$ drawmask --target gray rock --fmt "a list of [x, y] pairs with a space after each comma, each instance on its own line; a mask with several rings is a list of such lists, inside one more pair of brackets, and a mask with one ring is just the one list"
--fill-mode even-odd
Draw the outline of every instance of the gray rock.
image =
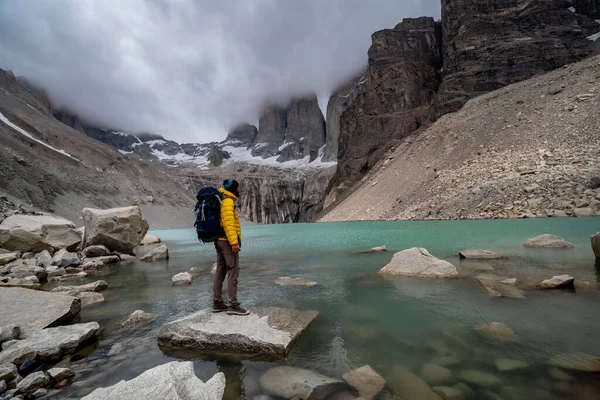
[[67, 294], [76, 298], [80, 299], [82, 308], [84, 308], [97, 303], [104, 302], [105, 298], [102, 294], [94, 292], [67, 292]]
[[140, 243], [140, 245], [146, 245], [157, 244], [161, 243], [161, 239], [156, 236], [152, 235], [146, 234]]
[[163, 244], [157, 247], [149, 252], [139, 260], [147, 262], [165, 260], [169, 259], [169, 255], [167, 246]]
[[437, 365], [428, 363], [423, 365], [420, 375], [429, 385], [436, 386], [453, 383], [457, 381], [450, 370], [444, 367]]
[[388, 379], [388, 384], [401, 399], [417, 399], [438, 400], [442, 400], [442, 397], [435, 393], [427, 383], [404, 367], [395, 365], [392, 369], [391, 375]]
[[17, 384], [17, 388], [23, 393], [27, 395], [31, 394], [41, 388], [49, 386], [50, 380], [44, 372], [39, 371], [31, 374], [26, 377]]
[[66, 271], [65, 268], [55, 266], [51, 266], [46, 269], [47, 274], [47, 278], [53, 278], [62, 276], [66, 275]]
[[582, 353], [566, 353], [564, 354], [560, 354], [553, 357], [548, 361], [549, 365], [566, 369], [571, 370], [593, 372], [600, 372], [600, 356], [594, 356]]
[[108, 289], [108, 283], [102, 280], [101, 280], [87, 284], [78, 286], [60, 286], [55, 288], [50, 291], [52, 292], [68, 292], [72, 293], [89, 292], [100, 292]]
[[107, 354], [108, 357], [111, 357], [120, 353], [124, 348], [124, 347], [122, 343], [117, 343], [113, 345]]
[[5, 380], [0, 380], [0, 396], [4, 394], [8, 389], [8, 388], [7, 384]]
[[520, 298], [524, 298], [523, 292], [512, 284], [503, 283], [497, 280], [478, 277], [478, 282], [482, 284], [488, 292], [490, 296], [495, 297]]
[[80, 345], [95, 335], [99, 328], [98, 323], [94, 322], [64, 326], [60, 326], [52, 328], [47, 328], [29, 335], [27, 339], [17, 341], [9, 342], [7, 349], [20, 349], [26, 347], [36, 351], [40, 360], [58, 360], [67, 355], [73, 354]]
[[71, 321], [79, 312], [81, 308], [80, 301], [72, 297], [48, 292], [36, 291], [20, 288], [0, 288], [0, 321], [0, 326], [9, 324], [9, 323], [17, 325], [21, 328], [21, 334], [22, 338], [26, 338], [38, 331], [53, 324], [64, 323]]
[[269, 393], [282, 398], [291, 399], [295, 398], [317, 400], [323, 400], [337, 391], [344, 389], [347, 385], [343, 381], [325, 376], [309, 370], [285, 366], [272, 368], [262, 375], [260, 379], [261, 386]]
[[25, 278], [29, 276], [36, 276], [40, 280], [47, 280], [47, 273], [45, 269], [41, 267], [33, 266], [19, 266], [21, 267], [16, 267], [11, 270], [11, 274], [12, 274], [14, 278], [21, 279]]
[[2, 327], [0, 327], [0, 344], [9, 340], [19, 340], [21, 336], [21, 328], [17, 325], [13, 324], [9, 324]]
[[72, 266], [76, 266], [80, 264], [80, 261], [77, 253], [69, 252], [65, 249], [62, 249], [53, 255], [53, 264], [64, 268]]
[[592, 249], [596, 258], [600, 260], [600, 232], [597, 232], [597, 233], [593, 235], [590, 237]]
[[19, 367], [24, 363], [28, 361], [34, 360], [37, 356], [37, 352], [34, 350], [26, 347], [22, 347], [17, 349], [6, 349], [0, 352], [0, 364], [10, 363], [15, 365]]
[[18, 259], [19, 257], [19, 253], [15, 252], [9, 252], [11, 253], [6, 253], [0, 254], [0, 266], [5, 265]]
[[84, 400], [144, 399], [185, 400], [195, 399], [214, 400], [222, 400], [225, 388], [225, 377], [223, 373], [218, 373], [205, 383], [198, 379], [194, 372], [192, 361], [180, 362], [174, 361], [149, 370], [129, 381], [121, 381], [115, 385], [105, 388], [99, 388], [81, 399]]
[[75, 376], [75, 374], [71, 369], [67, 368], [52, 368], [47, 371], [48, 376], [54, 381], [56, 382], [60, 382], [64, 380], [66, 380], [71, 381]]
[[87, 258], [91, 258], [107, 256], [111, 253], [110, 252], [106, 246], [102, 245], [93, 245], [85, 248], [82, 252], [83, 257]]
[[37, 390], [32, 394], [33, 399], [38, 398], [45, 396], [48, 392], [48, 389], [42, 388], [41, 388]]
[[300, 278], [294, 277], [279, 277], [278, 279], [273, 282], [276, 284], [282, 286], [299, 286], [310, 287], [318, 285], [318, 283], [316, 282]]
[[156, 315], [149, 313], [147, 313], [141, 310], [136, 310], [121, 324], [126, 326], [141, 325], [146, 325], [156, 319]]
[[288, 354], [294, 342], [318, 314], [314, 311], [302, 311], [284, 308], [251, 308], [251, 314], [242, 318], [233, 318], [223, 313], [213, 314], [210, 309], [200, 311], [185, 318], [168, 323], [162, 326], [158, 335], [158, 343], [163, 346], [181, 347], [195, 349], [200, 351], [233, 354], [242, 358], [263, 357], [283, 357]]
[[371, 400], [385, 388], [385, 380], [368, 365], [362, 367], [344, 374], [342, 378], [359, 392], [360, 397], [366, 400]]
[[529, 367], [528, 363], [524, 361], [507, 359], [496, 359], [495, 362], [496, 368], [501, 372], [506, 372], [525, 369]]
[[139, 208], [136, 206], [131, 207], [127, 207], [104, 210], [85, 208], [82, 211], [85, 229], [84, 234], [84, 246], [97, 245], [103, 245], [112, 250], [127, 254], [133, 254], [133, 249], [138, 245], [145, 235], [149, 227], [148, 222], [143, 218]]
[[476, 250], [463, 250], [459, 252], [460, 258], [471, 259], [501, 259], [506, 258], [502, 255], [491, 251], [478, 249]]
[[550, 279], [545, 280], [536, 285], [537, 288], [542, 289], [547, 289], [570, 288], [574, 288], [574, 278], [568, 275], [562, 275], [558, 276], [554, 276]]
[[575, 208], [573, 211], [574, 215], [577, 217], [590, 217], [595, 215], [595, 211], [593, 209], [586, 207], [584, 208]]
[[562, 370], [558, 368], [553, 367], [548, 369], [548, 375], [553, 379], [565, 382], [572, 381], [573, 377]]
[[425, 278], [451, 278], [458, 277], [458, 273], [455, 266], [446, 261], [438, 259], [433, 256], [424, 248], [411, 248], [395, 254], [390, 263], [380, 270], [378, 273], [385, 276], [411, 276]]
[[37, 253], [46, 250], [52, 251], [64, 248], [71, 250], [75, 250], [81, 241], [81, 236], [75, 229], [75, 225], [68, 220], [51, 216], [17, 215], [12, 215], [4, 220], [0, 225], [0, 246], [6, 249]]
[[121, 261], [123, 257], [127, 258], [127, 255], [123, 255], [119, 256], [115, 255], [104, 256], [91, 258], [85, 258], [82, 263], [81, 267], [85, 270], [92, 269], [97, 269], [103, 267], [104, 265], [117, 263]]
[[530, 248], [575, 248], [572, 244], [559, 237], [555, 235], [547, 234], [542, 235], [528, 239], [527, 242], [522, 246]]
[[517, 279], [516, 278], [509, 278], [505, 279], [498, 282], [504, 284], [515, 285], [517, 281]]
[[18, 371], [16, 366], [10, 363], [6, 363], [4, 364], [0, 364], [0, 380], [9, 381], [10, 381], [14, 379], [18, 376]]
[[517, 337], [512, 329], [503, 323], [497, 322], [491, 322], [489, 323], [481, 323], [475, 327], [476, 332], [486, 338], [499, 341], [509, 342], [513, 342], [517, 340]]
[[226, 138], [225, 142], [230, 145], [241, 145], [245, 147], [251, 146], [254, 142], [258, 133], [258, 129], [254, 126], [246, 123], [234, 127], [228, 134]]
[[176, 286], [190, 285], [191, 284], [193, 280], [193, 276], [188, 272], [183, 272], [177, 274], [172, 277], [172, 284]]
[[554, 210], [552, 213], [552, 217], [559, 218], [565, 218], [569, 216], [564, 212], [565, 211], [560, 210]]
[[458, 375], [458, 378], [463, 381], [479, 386], [486, 387], [496, 387], [502, 385], [502, 380], [496, 376], [490, 373], [485, 372], [476, 370], [461, 370]]

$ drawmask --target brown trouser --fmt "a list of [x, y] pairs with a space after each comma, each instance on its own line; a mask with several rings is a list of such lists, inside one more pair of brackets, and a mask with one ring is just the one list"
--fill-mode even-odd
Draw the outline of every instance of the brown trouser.
[[213, 289], [214, 301], [222, 301], [222, 287], [226, 274], [228, 279], [227, 287], [230, 306], [238, 306], [237, 295], [237, 291], [239, 271], [239, 253], [233, 253], [231, 246], [227, 240], [218, 240], [214, 242], [217, 255], [217, 267], [213, 284]]

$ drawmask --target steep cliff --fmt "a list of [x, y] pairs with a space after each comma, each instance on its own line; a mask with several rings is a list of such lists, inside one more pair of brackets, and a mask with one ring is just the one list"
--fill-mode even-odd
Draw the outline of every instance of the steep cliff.
[[79, 117], [65, 109], [59, 109], [57, 110], [53, 110], [53, 114], [56, 119], [62, 123], [82, 133], [86, 133], [83, 125]]
[[240, 124], [232, 129], [228, 134], [225, 140], [225, 142], [231, 143], [236, 142], [244, 146], [248, 147], [252, 145], [256, 139], [258, 134], [258, 130], [254, 125], [248, 124]]
[[271, 157], [277, 154], [280, 146], [284, 143], [287, 125], [286, 109], [276, 105], [267, 105], [264, 109], [259, 119], [258, 133], [252, 145], [252, 156], [260, 156], [264, 158]]

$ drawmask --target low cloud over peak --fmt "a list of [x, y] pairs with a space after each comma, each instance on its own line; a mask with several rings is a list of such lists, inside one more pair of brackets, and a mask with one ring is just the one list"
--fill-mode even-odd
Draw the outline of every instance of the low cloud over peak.
[[181, 142], [205, 142], [224, 139], [229, 128], [240, 122], [257, 122], [258, 113], [267, 98], [284, 103], [289, 97], [315, 91], [322, 103], [337, 84], [366, 65], [370, 36], [374, 31], [393, 27], [405, 17], [427, 15], [439, 17], [439, 0], [406, 1], [390, 0], [305, 0], [301, 1], [261, 0], [216, 1], [208, 0], [108, 0], [98, 1], [62, 0], [36, 0], [0, 1], [0, 68], [9, 69], [45, 87], [56, 105], [67, 107], [92, 123], [134, 132], [143, 131], [154, 132]]

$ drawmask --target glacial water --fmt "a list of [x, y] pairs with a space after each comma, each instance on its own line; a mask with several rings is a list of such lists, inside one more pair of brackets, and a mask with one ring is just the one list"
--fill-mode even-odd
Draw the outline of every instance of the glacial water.
[[[243, 227], [239, 297], [244, 306], [283, 306], [320, 311], [320, 315], [298, 341], [287, 359], [273, 363], [197, 359], [192, 356], [198, 377], [204, 380], [221, 370], [227, 377], [226, 399], [252, 398], [263, 393], [258, 378], [271, 366], [283, 364], [307, 368], [335, 378], [367, 363], [388, 381], [384, 396], [395, 396], [393, 366], [401, 365], [419, 375], [422, 366], [443, 353], [457, 357], [461, 362], [448, 367], [456, 377], [463, 368], [493, 373], [503, 383], [489, 387], [469, 386], [476, 392], [468, 398], [526, 399], [577, 399], [600, 398], [599, 374], [567, 371], [572, 380], [558, 380], [551, 372], [546, 361], [555, 354], [578, 352], [600, 356], [600, 290], [600, 266], [596, 265], [588, 237], [600, 229], [600, 219], [554, 219], [424, 222], [376, 222], [251, 226]], [[71, 366], [79, 374], [74, 384], [49, 398], [80, 398], [98, 387], [108, 386], [136, 376], [148, 369], [183, 356], [166, 355], [157, 347], [156, 336], [161, 325], [211, 305], [212, 289], [211, 269], [215, 258], [213, 246], [199, 243], [193, 230], [154, 231], [169, 247], [170, 259], [164, 262], [146, 263], [138, 262], [111, 268], [105, 276], [88, 278], [82, 282], [104, 279], [109, 283], [104, 302], [82, 310], [82, 322], [98, 321], [102, 327], [98, 342], [81, 351], [83, 359], [74, 356]], [[375, 274], [396, 252], [414, 246], [425, 247], [434, 255], [454, 263], [465, 278], [455, 280], [383, 279]], [[479, 273], [490, 273], [517, 279], [545, 278], [566, 273], [575, 277], [579, 284], [576, 290], [526, 291], [524, 299], [492, 298], [473, 276]], [[457, 251], [467, 248], [481, 248], [504, 253], [508, 259], [489, 262], [495, 271], [475, 271], [461, 266]], [[557, 234], [576, 245], [572, 250], [531, 250], [521, 246], [526, 239], [544, 233]], [[503, 322], [512, 328], [518, 337], [516, 342], [499, 342], [476, 335], [474, 326], [491, 321]], [[158, 318], [146, 328], [121, 328], [120, 323], [137, 308], [156, 314]], [[189, 287], [171, 287], [171, 276], [198, 266], [204, 270]], [[295, 276], [317, 281], [316, 287], [279, 287], [272, 282], [280, 276]], [[514, 372], [499, 372], [494, 363], [499, 358], [527, 361], [530, 367]], [[367, 254], [359, 252], [385, 244], [389, 252]], [[113, 356], [108, 354], [114, 344], [122, 344], [122, 350]]]

